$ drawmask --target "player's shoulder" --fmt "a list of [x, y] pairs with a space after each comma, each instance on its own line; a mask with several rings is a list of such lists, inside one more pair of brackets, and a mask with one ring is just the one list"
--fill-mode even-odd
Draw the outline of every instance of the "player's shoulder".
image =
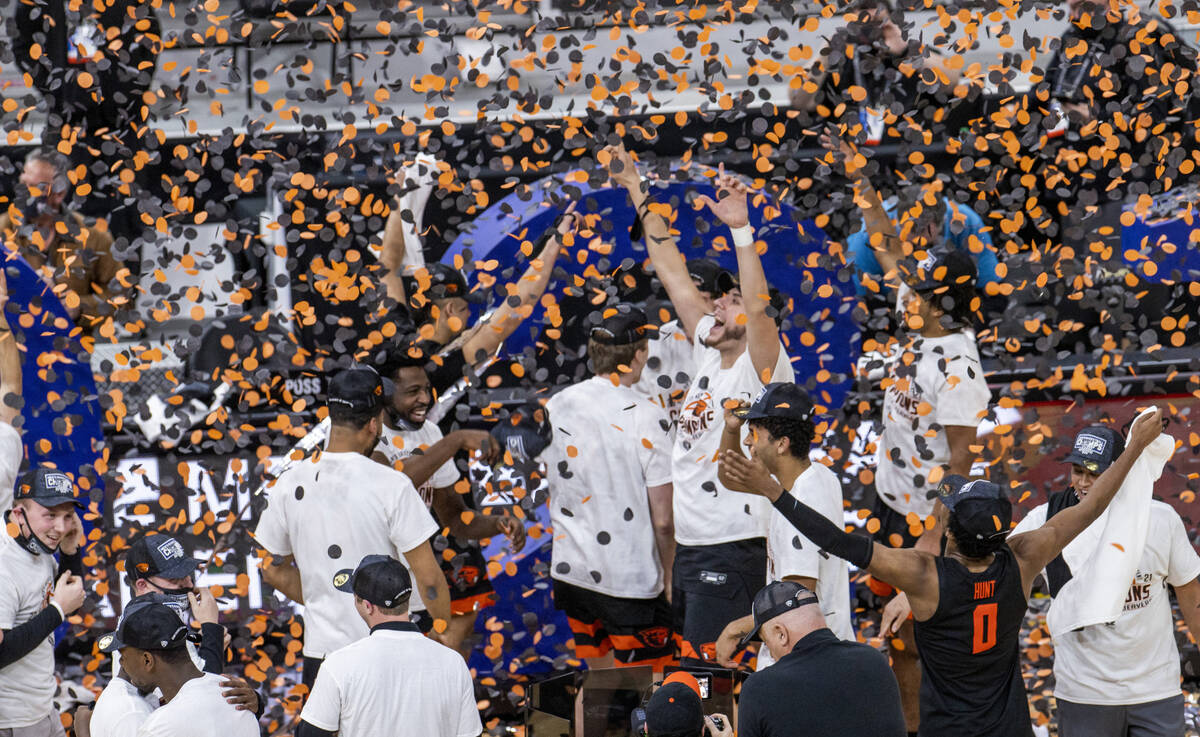
[[1149, 508], [1151, 521], [1162, 524], [1173, 524], [1176, 520], [1183, 521], [1177, 510], [1169, 504], [1160, 500], [1152, 499]]

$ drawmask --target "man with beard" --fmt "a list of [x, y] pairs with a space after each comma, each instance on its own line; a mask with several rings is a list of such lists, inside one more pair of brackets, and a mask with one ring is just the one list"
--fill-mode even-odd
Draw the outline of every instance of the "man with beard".
[[[1083, 627], [1054, 637], [1054, 668], [1058, 731], [1060, 737], [1175, 737], [1184, 734], [1184, 697], [1180, 688], [1180, 660], [1168, 586], [1174, 589], [1182, 618], [1193, 636], [1200, 631], [1200, 563], [1178, 511], [1164, 502], [1149, 499], [1149, 518], [1143, 551], [1120, 614], [1114, 622]], [[1098, 479], [1124, 451], [1125, 441], [1115, 429], [1100, 425], [1087, 427], [1077, 435], [1071, 452], [1064, 461], [1071, 464], [1069, 489], [1051, 494], [1048, 502], [1032, 509], [1013, 530], [1013, 536], [1039, 528], [1064, 510], [1078, 505], [1089, 496]], [[1087, 558], [1097, 543], [1078, 540], [1082, 550], [1067, 552], [1050, 563], [1042, 573], [1051, 595], [1056, 598], [1073, 573], [1066, 559]], [[1098, 519], [1092, 529], [1105, 523]]]
[[740, 284], [729, 278], [709, 315], [706, 302], [688, 272], [660, 205], [651, 202], [649, 186], [639, 177], [633, 157], [620, 145], [606, 147], [600, 156], [614, 182], [626, 189], [642, 221], [649, 257], [694, 348], [695, 371], [680, 414], [672, 456], [673, 514], [677, 547], [672, 580], [672, 601], [683, 662], [715, 666], [715, 644], [725, 625], [750, 611], [753, 596], [766, 582], [766, 537], [770, 510], [758, 500], [744, 498], [727, 490], [718, 479], [715, 459], [720, 447], [724, 423], [723, 401], [752, 399], [769, 381], [793, 382], [794, 372], [780, 340], [779, 326], [787, 301], [767, 284], [749, 220], [747, 187], [721, 171], [716, 183], [718, 201], [701, 195], [696, 204], [708, 207], [731, 232], [739, 268]]
[[106, 229], [96, 224], [87, 224], [83, 216], [67, 207], [66, 202], [72, 188], [68, 174], [69, 164], [65, 156], [51, 149], [37, 149], [26, 157], [13, 205], [7, 213], [0, 215], [0, 233], [9, 249], [17, 252], [40, 274], [47, 285], [61, 300], [68, 313], [85, 332], [90, 332], [103, 318], [111, 313], [109, 285], [121, 265], [111, 256], [112, 238]]
[[401, 347], [386, 362], [383, 373], [391, 379], [394, 387], [387, 410], [384, 414], [381, 438], [373, 454], [374, 459], [401, 471], [408, 476], [442, 528], [432, 543], [448, 583], [451, 596], [451, 618], [443, 639], [444, 644], [467, 656], [470, 649], [466, 644], [479, 610], [495, 603], [494, 591], [487, 576], [486, 563], [478, 542], [503, 534], [508, 538], [514, 552], [522, 550], [527, 532], [522, 520], [502, 514], [483, 515], [469, 509], [463, 497], [471, 489], [455, 465], [455, 456], [461, 452], [482, 452], [489, 462], [496, 460], [500, 450], [488, 433], [480, 430], [457, 430], [444, 437], [437, 425], [426, 420], [433, 396], [429, 378], [425, 370], [426, 360], [420, 350]]
[[325, 655], [367, 635], [367, 627], [356, 614], [352, 603], [329, 583], [346, 562], [360, 560], [366, 555], [387, 554], [405, 562], [417, 584], [412, 606], [447, 625], [451, 617], [448, 588], [428, 541], [439, 528], [407, 476], [370, 459], [382, 432], [383, 412], [392, 386], [372, 369], [357, 367], [339, 372], [330, 383], [327, 401], [331, 427], [326, 449], [312, 458], [292, 465], [274, 483], [253, 536], [273, 557], [263, 567], [264, 580], [292, 600], [305, 605], [303, 683], [311, 687]]

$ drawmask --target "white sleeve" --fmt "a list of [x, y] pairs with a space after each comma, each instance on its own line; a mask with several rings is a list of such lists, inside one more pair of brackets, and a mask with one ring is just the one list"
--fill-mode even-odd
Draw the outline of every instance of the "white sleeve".
[[20, 434], [12, 425], [6, 422], [0, 422], [0, 516], [12, 507], [17, 474], [24, 456], [24, 450]]
[[340, 687], [327, 660], [323, 667], [319, 670], [311, 692], [304, 706], [300, 718], [315, 727], [330, 732], [338, 732], [340, 727], [341, 704]]
[[455, 733], [455, 737], [479, 737], [483, 731], [483, 727], [479, 714], [479, 707], [475, 700], [474, 686], [469, 672], [464, 662], [459, 661], [459, 690], [462, 695], [458, 727]]
[[128, 713], [117, 719], [111, 730], [102, 735], [94, 731], [90, 733], [95, 737], [132, 737], [138, 734], [141, 727], [147, 720], [151, 714], [138, 711]]
[[19, 594], [16, 588], [16, 583], [8, 578], [0, 579], [0, 629], [11, 630], [18, 624], [15, 620], [20, 607]]
[[660, 408], [647, 402], [641, 402], [637, 409], [640, 422], [640, 432], [637, 441], [637, 452], [647, 487], [661, 486], [672, 482], [671, 464], [672, 446], [669, 416]]
[[1009, 536], [1010, 537], [1037, 529], [1044, 525], [1046, 520], [1047, 508], [1047, 504], [1042, 504], [1032, 510], [1022, 518], [1020, 522], [1010, 531]]
[[1170, 514], [1170, 549], [1167, 579], [1167, 583], [1173, 586], [1182, 586], [1200, 577], [1200, 558], [1191, 544], [1181, 518], [1172, 508]]
[[710, 315], [704, 315], [698, 322], [694, 331], [694, 339], [692, 343], [692, 359], [694, 364], [698, 364], [701, 360], [703, 353], [711, 349], [705, 345], [705, 341], [715, 322], [714, 316]]
[[398, 482], [390, 515], [389, 536], [397, 551], [403, 554], [412, 551], [437, 533], [440, 528], [433, 518], [425, 504], [407, 476], [399, 472], [392, 472], [403, 481]]
[[263, 510], [253, 534], [254, 539], [274, 556], [285, 556], [292, 555], [293, 551], [287, 527], [286, 519], [282, 496], [287, 490], [277, 485], [268, 495], [268, 504]]
[[943, 426], [958, 426], [977, 427], [986, 412], [991, 398], [990, 391], [984, 379], [980, 364], [976, 361], [963, 356], [958, 356], [948, 360], [946, 380], [938, 393], [934, 420]]
[[429, 483], [432, 488], [436, 488], [452, 487], [458, 482], [461, 477], [453, 459], [450, 459], [435, 471], [431, 477]]

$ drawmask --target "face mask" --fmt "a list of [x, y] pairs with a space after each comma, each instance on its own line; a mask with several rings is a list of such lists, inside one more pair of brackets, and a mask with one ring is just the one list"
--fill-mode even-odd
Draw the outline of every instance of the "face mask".
[[191, 615], [190, 602], [188, 596], [191, 589], [162, 587], [147, 581], [153, 587], [159, 592], [158, 601], [174, 611], [185, 624], [189, 623]]
[[[57, 548], [49, 546], [34, 534], [22, 515], [21, 522], [17, 523], [20, 534], [14, 538], [19, 545], [33, 555], [38, 555], [43, 554], [52, 555], [56, 552]], [[12, 511], [6, 512], [6, 517], [12, 518]]]

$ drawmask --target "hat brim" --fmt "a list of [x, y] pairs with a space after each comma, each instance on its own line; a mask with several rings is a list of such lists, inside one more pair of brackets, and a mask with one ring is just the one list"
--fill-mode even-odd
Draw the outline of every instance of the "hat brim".
[[1092, 473], [1102, 473], [1112, 463], [1104, 464], [1092, 458], [1085, 457], [1075, 452], [1071, 452], [1062, 462], [1080, 466]]
[[61, 495], [56, 496], [46, 497], [28, 496], [23, 498], [31, 500], [48, 509], [68, 504], [72, 504], [81, 509], [86, 509], [87, 505], [75, 496]]
[[332, 583], [335, 589], [347, 593], [353, 593], [354, 569], [343, 569], [336, 572], [332, 580]]
[[115, 631], [102, 636], [97, 642], [98, 648], [100, 652], [108, 654], [116, 652], [126, 646], [120, 639], [117, 632]]
[[165, 567], [150, 575], [170, 579], [179, 579], [187, 577], [195, 573], [201, 565], [201, 561], [193, 558], [183, 558], [172, 561]]
[[739, 640], [735, 652], [743, 650], [757, 638], [760, 628], [760, 624], [759, 626], [755, 626], [744, 636]]

